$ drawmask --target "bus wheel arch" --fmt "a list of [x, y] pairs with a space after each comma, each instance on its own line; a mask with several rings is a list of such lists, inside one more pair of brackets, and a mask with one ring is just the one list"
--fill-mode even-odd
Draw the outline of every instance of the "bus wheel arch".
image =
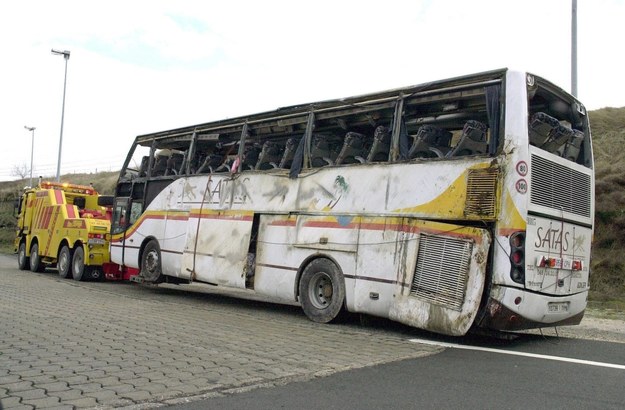
[[162, 271], [162, 254], [158, 240], [152, 237], [148, 237], [142, 244], [139, 256], [140, 275], [146, 282], [153, 283], [159, 283], [163, 282], [164, 278]]
[[21, 270], [26, 270], [30, 269], [30, 260], [29, 256], [26, 255], [26, 241], [23, 237], [19, 243], [18, 250], [18, 268]]
[[59, 250], [57, 256], [57, 267], [59, 274], [60, 278], [72, 278], [72, 265], [73, 251], [70, 247], [66, 239], [64, 239], [59, 246]]
[[344, 277], [342, 271], [337, 263], [331, 258], [324, 255], [316, 255], [316, 257], [307, 260], [298, 274], [298, 298], [304, 312], [309, 319], [318, 323], [329, 323], [335, 321], [343, 310], [345, 304], [346, 290]]

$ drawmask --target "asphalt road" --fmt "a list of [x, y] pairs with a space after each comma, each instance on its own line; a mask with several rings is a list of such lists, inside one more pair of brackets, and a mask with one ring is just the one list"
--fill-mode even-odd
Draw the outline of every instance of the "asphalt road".
[[333, 374], [327, 377], [275, 387], [242, 392], [237, 391], [215, 397], [169, 407], [178, 410], [215, 409], [384, 409], [458, 409], [481, 408], [522, 409], [534, 408], [565, 409], [621, 409], [625, 407], [625, 343], [524, 335], [513, 341], [506, 341], [478, 338], [451, 339], [430, 335], [426, 338], [408, 339], [409, 343], [430, 343], [436, 345], [450, 346], [437, 354]]
[[[559, 355], [571, 355], [578, 351], [599, 352], [596, 356], [620, 361], [624, 368], [618, 369], [493, 353], [454, 349], [448, 349], [435, 355], [339, 373], [320, 379], [204, 400], [174, 407], [176, 409], [344, 409], [517, 409], [622, 409], [625, 405], [625, 346], [613, 343], [560, 340], [555, 349]], [[541, 351], [540, 344], [553, 344], [554, 340], [534, 340], [528, 342], [537, 346], [511, 346], [514, 351], [535, 350]]]
[[321, 325], [309, 322], [296, 304], [271, 302], [244, 291], [233, 292], [198, 285], [146, 287], [128, 283], [82, 282], [60, 279], [54, 270], [40, 273], [18, 271], [14, 255], [0, 255], [0, 399], [5, 409], [146, 408], [169, 406], [179, 409], [286, 409], [463, 408], [625, 408], [625, 344], [559, 337], [553, 332], [521, 335], [511, 342], [481, 337], [450, 338], [438, 336], [384, 320], [370, 319], [363, 325], [356, 316], [339, 325]]

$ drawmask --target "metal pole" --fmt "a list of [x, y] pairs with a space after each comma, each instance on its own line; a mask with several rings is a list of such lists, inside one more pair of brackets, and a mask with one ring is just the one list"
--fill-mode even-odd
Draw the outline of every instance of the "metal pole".
[[572, 0], [572, 21], [571, 36], [572, 34], [571, 43], [571, 92], [573, 96], [577, 97], [577, 0]]
[[24, 128], [30, 131], [31, 131], [31, 153], [30, 170], [30, 174], [29, 187], [32, 187], [33, 164], [34, 144], [34, 132], [36, 128], [37, 127], [32, 127], [24, 126]]
[[62, 113], [60, 133], [59, 147], [58, 156], [56, 177], [56, 181], [60, 183], [60, 171], [61, 163], [62, 143], [63, 136], [64, 116], [65, 101], [66, 91], [67, 69], [67, 62], [70, 56], [70, 51], [64, 50], [66, 51], [59, 51], [52, 49], [52, 54], [63, 55], [65, 62], [65, 66], [64, 87], [63, 92]]

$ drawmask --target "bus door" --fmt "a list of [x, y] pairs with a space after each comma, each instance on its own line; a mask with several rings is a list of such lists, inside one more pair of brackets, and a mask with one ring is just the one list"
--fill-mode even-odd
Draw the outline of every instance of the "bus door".
[[111, 260], [116, 263], [121, 265], [125, 265], [125, 252], [126, 230], [128, 226], [128, 222], [130, 205], [130, 197], [119, 197], [115, 200], [111, 225], [111, 236], [110, 246]]
[[191, 279], [231, 287], [245, 288], [246, 276], [245, 272], [247, 264], [249, 247], [254, 217], [253, 211], [242, 211], [230, 209], [214, 209], [220, 199], [216, 190], [220, 189], [221, 195], [229, 190], [222, 185], [218, 188], [218, 184], [226, 184], [222, 181], [209, 181], [203, 193], [200, 206], [190, 210], [186, 244], [183, 253], [181, 272], [184, 274], [188, 273]]

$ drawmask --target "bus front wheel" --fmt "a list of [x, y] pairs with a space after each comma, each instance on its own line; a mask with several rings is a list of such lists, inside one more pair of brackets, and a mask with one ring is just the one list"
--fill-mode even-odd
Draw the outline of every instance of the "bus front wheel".
[[156, 240], [151, 240], [146, 245], [142, 254], [141, 261], [141, 270], [140, 275], [146, 282], [159, 283], [163, 281], [161, 258], [160, 248]]
[[327, 323], [331, 322], [337, 318], [343, 307], [345, 298], [345, 285], [342, 274], [336, 265], [328, 259], [322, 258], [314, 260], [306, 266], [302, 274], [299, 284], [299, 296], [303, 311], [310, 320], [320, 323]]

